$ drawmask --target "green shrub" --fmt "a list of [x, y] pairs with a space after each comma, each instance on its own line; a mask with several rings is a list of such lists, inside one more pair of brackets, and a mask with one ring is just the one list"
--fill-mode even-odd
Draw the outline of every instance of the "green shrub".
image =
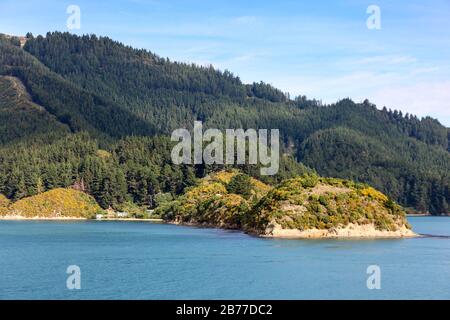
[[315, 187], [318, 183], [319, 182], [319, 178], [317, 175], [313, 174], [309, 175], [306, 175], [301, 178], [301, 180], [303, 188], [311, 188]]
[[159, 193], [154, 196], [155, 204], [157, 207], [169, 202], [173, 200], [173, 197], [171, 193]]
[[320, 195], [318, 200], [320, 204], [321, 204], [326, 207], [327, 207], [329, 203], [327, 198], [323, 195]]
[[251, 178], [248, 175], [244, 174], [238, 174], [234, 176], [233, 176], [227, 186], [227, 192], [232, 193], [240, 195], [247, 199], [251, 196], [252, 186]]

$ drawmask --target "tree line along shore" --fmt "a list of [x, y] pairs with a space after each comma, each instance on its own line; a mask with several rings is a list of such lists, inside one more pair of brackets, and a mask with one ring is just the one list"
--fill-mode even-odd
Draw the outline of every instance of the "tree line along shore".
[[346, 180], [320, 177], [314, 174], [309, 174], [285, 180], [274, 186], [268, 185], [237, 170], [215, 172], [198, 181], [181, 195], [173, 199], [168, 198], [162, 201], [154, 211], [134, 207], [129, 211], [117, 217], [117, 212], [102, 209], [90, 195], [75, 189], [56, 189], [11, 203], [4, 197], [0, 197], [0, 215], [5, 219], [100, 219], [112, 220], [143, 221], [162, 221], [175, 224], [241, 230], [247, 233], [263, 237], [288, 238], [398, 238], [415, 236], [406, 220], [404, 209], [382, 193], [364, 184], [356, 183]]

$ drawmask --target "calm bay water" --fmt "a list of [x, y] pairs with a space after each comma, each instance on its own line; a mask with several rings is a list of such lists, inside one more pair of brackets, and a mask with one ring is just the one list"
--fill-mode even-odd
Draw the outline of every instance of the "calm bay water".
[[[450, 299], [450, 238], [429, 237], [425, 238], [390, 240], [276, 240], [255, 238], [242, 233], [213, 229], [205, 229], [141, 222], [54, 222], [32, 221], [0, 221], [0, 299], [316, 299]], [[415, 231], [420, 233], [450, 236], [450, 217], [415, 217], [409, 219]], [[67, 290], [66, 285], [66, 270], [69, 265], [78, 265], [81, 269], [81, 290]], [[381, 267], [381, 290], [368, 290], [366, 284], [368, 266], [376, 264]]]

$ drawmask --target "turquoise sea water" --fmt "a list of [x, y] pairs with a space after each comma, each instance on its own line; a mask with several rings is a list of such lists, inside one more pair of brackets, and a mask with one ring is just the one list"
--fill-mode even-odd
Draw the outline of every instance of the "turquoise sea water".
[[[53, 222], [31, 221], [0, 221], [0, 299], [317, 299], [450, 299], [450, 238], [438, 237], [392, 240], [276, 240], [255, 238], [242, 233], [213, 229], [204, 229], [143, 222]], [[416, 217], [408, 219], [416, 232], [450, 236], [450, 217]], [[81, 270], [81, 290], [69, 290], [66, 286], [66, 270], [69, 265], [78, 265]], [[381, 270], [381, 290], [369, 290], [366, 285], [367, 276], [366, 270], [369, 265], [378, 265]]]

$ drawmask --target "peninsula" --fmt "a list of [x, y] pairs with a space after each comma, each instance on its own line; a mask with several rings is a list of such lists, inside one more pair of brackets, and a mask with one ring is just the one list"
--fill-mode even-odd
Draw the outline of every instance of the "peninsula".
[[274, 188], [237, 171], [222, 171], [204, 178], [199, 185], [188, 190], [184, 195], [160, 207], [156, 210], [166, 222], [179, 224], [243, 230], [248, 233], [263, 237], [282, 238], [400, 238], [416, 236], [407, 221], [405, 211], [384, 194], [366, 185], [345, 180], [330, 178], [325, 178], [312, 174], [285, 180]]

